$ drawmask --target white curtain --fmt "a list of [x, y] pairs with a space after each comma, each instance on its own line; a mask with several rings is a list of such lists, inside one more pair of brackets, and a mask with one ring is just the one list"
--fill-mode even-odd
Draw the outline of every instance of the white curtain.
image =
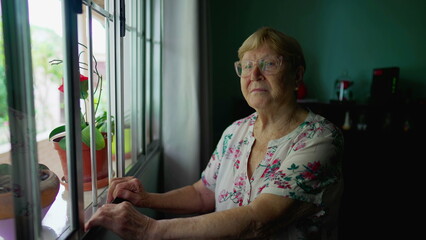
[[199, 103], [198, 99], [199, 93], [199, 53], [197, 0], [164, 0], [164, 24], [163, 47], [163, 128], [164, 172], [164, 183], [165, 191], [173, 189], [193, 183], [199, 179], [200, 175], [200, 136]]

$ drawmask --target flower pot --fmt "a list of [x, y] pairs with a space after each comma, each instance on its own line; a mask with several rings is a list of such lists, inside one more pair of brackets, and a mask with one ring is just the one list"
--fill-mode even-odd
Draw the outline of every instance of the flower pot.
[[[107, 150], [107, 146], [102, 149], [96, 151], [97, 175], [97, 187], [100, 188], [104, 187], [108, 185], [108, 171]], [[91, 182], [92, 178], [91, 173], [91, 157], [90, 148], [86, 144], [82, 143], [82, 148], [83, 170], [83, 187], [84, 191], [88, 191], [92, 190], [92, 186]], [[60, 147], [59, 142], [64, 136], [53, 139], [53, 144], [56, 151], [57, 151], [60, 158], [62, 167], [64, 175], [61, 182], [68, 190], [68, 167], [67, 162], [66, 151]], [[106, 134], [102, 134], [104, 135], [104, 141], [107, 141]]]
[[[0, 237], [6, 240], [15, 239], [15, 223], [14, 218], [13, 195], [12, 191], [4, 193], [0, 193]], [[41, 214], [42, 220], [55, 200], [59, 190], [59, 179], [56, 174], [49, 170], [41, 170], [45, 177], [40, 182], [40, 202], [42, 210]]]

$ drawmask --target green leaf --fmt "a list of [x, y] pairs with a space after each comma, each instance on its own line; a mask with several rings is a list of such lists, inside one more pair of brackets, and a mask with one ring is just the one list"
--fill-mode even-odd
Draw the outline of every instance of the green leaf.
[[66, 137], [63, 137], [59, 142], [59, 146], [64, 150], [66, 150]]
[[82, 142], [86, 144], [86, 145], [90, 147], [90, 126], [85, 126], [87, 127], [83, 128], [82, 133], [81, 131]]
[[299, 166], [298, 166], [293, 163], [290, 168], [286, 168], [289, 170], [295, 170], [299, 168]]
[[[96, 150], [98, 150], [103, 149], [105, 146], [105, 142], [104, 138], [102, 134], [99, 130], [95, 128], [95, 132]], [[90, 126], [86, 126], [82, 131], [82, 140], [86, 145], [90, 147]]]
[[107, 124], [106, 126], [105, 122], [103, 122], [99, 124], [95, 127], [101, 132], [107, 132]]
[[80, 111], [80, 124], [82, 129], [86, 126], [87, 126], [84, 116]]
[[49, 135], [49, 140], [56, 135], [60, 133], [65, 132], [65, 125], [61, 126], [60, 126], [52, 130]]
[[83, 99], [87, 99], [88, 95], [88, 81], [80, 81], [80, 95], [81, 93], [80, 98]]
[[[98, 116], [95, 120], [96, 124], [96, 128], [101, 132], [108, 132], [107, 129], [107, 112], [105, 111], [104, 110], [103, 114]], [[114, 134], [114, 119], [112, 115], [111, 117], [111, 124], [112, 134]]]

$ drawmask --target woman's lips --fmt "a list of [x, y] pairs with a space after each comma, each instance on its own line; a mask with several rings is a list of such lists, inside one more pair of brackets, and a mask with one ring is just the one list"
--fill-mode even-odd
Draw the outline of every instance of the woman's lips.
[[255, 88], [251, 90], [250, 93], [261, 92], [265, 92], [268, 90], [261, 88]]

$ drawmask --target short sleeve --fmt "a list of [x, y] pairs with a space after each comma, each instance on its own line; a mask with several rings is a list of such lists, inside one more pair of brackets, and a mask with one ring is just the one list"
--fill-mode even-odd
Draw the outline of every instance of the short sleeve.
[[206, 167], [202, 173], [201, 175], [201, 179], [205, 186], [212, 191], [214, 191], [216, 186], [216, 182], [218, 174], [220, 167], [220, 163], [218, 153], [218, 148], [216, 148], [211, 157]]
[[270, 167], [271, 169], [265, 171], [264, 176], [266, 183], [262, 193], [270, 193], [299, 200], [313, 203], [317, 205], [321, 205], [323, 201], [322, 196], [326, 188], [340, 179], [341, 175], [341, 156], [343, 140], [340, 130], [336, 128], [331, 124], [327, 124], [327, 122], [318, 122], [302, 132], [297, 136], [286, 154], [285, 159], [280, 159], [280, 154], [277, 155]]
[[201, 175], [201, 179], [205, 186], [212, 191], [215, 191], [216, 183], [219, 172], [221, 165], [222, 156], [224, 155], [227, 150], [228, 145], [227, 142], [231, 139], [233, 134], [229, 131], [230, 127], [228, 127], [224, 132], [215, 149], [206, 167], [202, 173]]

